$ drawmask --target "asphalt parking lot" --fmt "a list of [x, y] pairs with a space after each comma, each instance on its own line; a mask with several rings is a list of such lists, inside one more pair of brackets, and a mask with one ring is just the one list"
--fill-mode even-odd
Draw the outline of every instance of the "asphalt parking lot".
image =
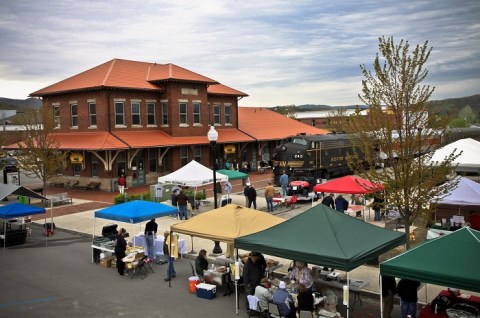
[[[188, 291], [188, 278], [191, 274], [190, 265], [191, 259], [186, 258], [176, 261], [175, 266], [177, 277], [171, 281], [171, 287], [164, 281], [166, 265], [153, 264], [154, 273], [149, 273], [145, 279], [119, 276], [115, 268], [107, 268], [91, 263], [91, 238], [86, 235], [59, 230], [51, 237], [45, 237], [40, 226], [32, 223], [33, 235], [27, 238], [26, 244], [7, 248], [1, 252], [0, 265], [1, 292], [0, 317], [178, 317], [196, 317], [203, 315], [210, 317], [238, 317], [235, 313], [235, 295], [223, 296], [224, 287], [219, 288], [215, 299], [209, 300], [196, 297]], [[357, 304], [349, 317], [380, 317], [378, 305], [379, 300], [368, 295], [362, 295], [363, 305]], [[246, 317], [244, 294], [241, 294], [239, 316]], [[345, 307], [341, 305], [342, 300], [340, 296], [337, 308], [342, 315], [346, 317]], [[400, 317], [398, 305], [394, 310], [394, 318]]]

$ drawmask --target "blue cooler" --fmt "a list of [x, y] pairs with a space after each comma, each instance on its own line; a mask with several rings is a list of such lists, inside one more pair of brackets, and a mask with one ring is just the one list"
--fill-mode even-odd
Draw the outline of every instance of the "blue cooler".
[[211, 284], [201, 283], [197, 285], [196, 286], [196, 293], [197, 297], [202, 298], [208, 299], [212, 299], [216, 297], [216, 286]]

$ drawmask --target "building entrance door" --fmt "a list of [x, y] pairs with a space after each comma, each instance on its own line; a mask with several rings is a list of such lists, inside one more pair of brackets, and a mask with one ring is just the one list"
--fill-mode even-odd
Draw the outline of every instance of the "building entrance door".
[[132, 186], [138, 186], [145, 185], [146, 181], [146, 179], [143, 162], [144, 162], [143, 158], [141, 157], [136, 156], [133, 161], [132, 164]]

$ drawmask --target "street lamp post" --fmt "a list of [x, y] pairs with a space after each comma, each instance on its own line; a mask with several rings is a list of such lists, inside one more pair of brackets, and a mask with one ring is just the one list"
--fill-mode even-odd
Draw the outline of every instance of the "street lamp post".
[[[218, 139], [218, 132], [216, 131], [214, 126], [212, 125], [207, 135], [208, 139], [210, 142], [212, 148], [213, 156], [213, 181], [214, 203], [214, 208], [217, 209], [218, 207], [217, 194], [216, 187], [217, 189], [216, 172], [216, 164], [217, 156], [216, 147], [216, 143]], [[215, 254], [221, 254], [222, 252], [219, 241], [213, 241], [216, 243], [212, 252]]]

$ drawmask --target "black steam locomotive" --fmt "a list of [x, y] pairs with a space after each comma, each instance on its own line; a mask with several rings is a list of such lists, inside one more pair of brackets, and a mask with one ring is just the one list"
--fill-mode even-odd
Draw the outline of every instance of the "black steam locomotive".
[[[347, 134], [336, 134], [314, 135], [299, 134], [288, 138], [280, 145], [275, 150], [273, 154], [273, 166], [274, 170], [275, 184], [279, 185], [279, 177], [285, 171], [289, 176], [289, 180], [303, 180], [307, 181], [311, 184], [319, 183], [318, 179], [330, 179], [331, 177], [344, 175], [352, 172], [347, 161], [347, 154], [354, 152], [350, 139]], [[434, 142], [436, 144], [445, 145], [460, 139], [471, 138], [480, 141], [480, 128], [473, 127], [471, 128], [455, 128], [447, 129], [441, 137]]]

